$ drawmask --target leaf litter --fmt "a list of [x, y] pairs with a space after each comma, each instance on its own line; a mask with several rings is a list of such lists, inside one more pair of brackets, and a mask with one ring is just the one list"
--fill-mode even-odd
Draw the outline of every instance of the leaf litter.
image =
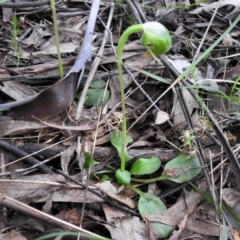
[[[88, 42], [88, 54], [92, 55], [92, 60], [85, 55], [86, 59], [76, 71], [74, 61], [82, 48], [92, 1], [60, 2], [56, 4], [60, 42], [60, 46], [66, 80], [61, 82], [59, 78], [56, 45], [49, 5], [21, 7], [21, 1], [16, 9], [17, 17], [17, 48], [14, 48], [15, 40], [10, 37], [15, 33], [12, 18], [15, 13], [10, 5], [0, 4], [2, 11], [0, 42], [0, 79], [1, 83], [0, 106], [0, 141], [10, 143], [11, 149], [0, 148], [1, 167], [0, 180], [1, 203], [3, 214], [1, 221], [1, 238], [34, 239], [52, 230], [57, 226], [56, 232], [64, 230], [87, 230], [103, 238], [122, 239], [158, 239], [155, 233], [163, 229], [153, 232], [153, 223], [161, 223], [154, 226], [167, 225], [173, 231], [165, 238], [174, 239], [181, 239], [196, 235], [205, 239], [218, 239], [222, 227], [229, 236], [238, 239], [238, 229], [234, 229], [235, 223], [229, 210], [222, 206], [223, 215], [215, 210], [214, 205], [204, 201], [204, 197], [190, 188], [186, 181], [190, 180], [212, 196], [216, 193], [215, 204], [221, 204], [220, 196], [239, 217], [238, 194], [235, 188], [239, 187], [233, 166], [238, 169], [238, 164], [229, 158], [229, 151], [238, 158], [239, 128], [239, 49], [240, 43], [239, 34], [240, 26], [238, 22], [232, 30], [187, 76], [160, 99], [158, 98], [181, 73], [202, 53], [234, 22], [240, 11], [238, 1], [166, 1], [163, 6], [159, 2], [147, 1], [113, 1], [101, 1], [98, 16], [101, 21], [96, 21], [92, 40]], [[129, 26], [144, 20], [147, 16], [166, 25], [173, 37], [173, 46], [159, 64], [147, 56], [146, 50], [142, 47], [138, 36], [132, 35], [125, 47], [123, 57], [125, 90], [127, 94], [127, 119], [128, 133], [134, 141], [126, 148], [129, 156], [126, 168], [131, 169], [138, 158], [145, 160], [158, 157], [163, 165], [155, 173], [149, 172], [146, 177], [142, 168], [142, 179], [156, 178], [165, 173], [168, 180], [157, 181], [154, 196], [165, 203], [166, 210], [156, 209], [155, 215], [140, 215], [137, 206], [139, 196], [126, 187], [122, 189], [116, 182], [113, 170], [118, 168], [119, 160], [116, 152], [110, 142], [111, 133], [120, 131], [121, 114], [118, 77], [116, 67], [116, 47], [121, 33]], [[80, 94], [90, 73], [94, 57], [100, 57], [100, 62], [91, 81], [102, 80], [108, 83], [106, 90], [110, 96], [106, 97], [102, 88], [90, 103], [85, 105], [80, 119], [76, 119], [76, 112]], [[109, 19], [112, 5], [114, 13], [102, 54], [98, 56], [98, 51], [103, 41], [103, 32]], [[182, 154], [191, 156], [194, 161], [182, 165], [173, 161]], [[29, 153], [39, 163], [32, 169], [30, 163], [24, 160]], [[134, 186], [140, 189], [148, 196], [147, 183], [141, 184], [133, 181]], [[38, 217], [27, 210], [27, 204], [42, 212]], [[52, 173], [44, 175], [39, 165], [43, 162]], [[210, 110], [218, 124], [219, 130], [210, 118], [206, 109]], [[75, 224], [76, 228], [59, 225], [57, 218], [65, 223]], [[48, 218], [55, 217], [51, 226], [42, 215], [48, 213]], [[12, 109], [11, 104], [25, 99], [29, 99], [27, 103], [20, 103]], [[84, 165], [86, 154], [90, 157], [90, 164]], [[17, 201], [20, 207], [13, 201], [7, 201], [8, 197]], [[208, 182], [205, 173], [213, 180]], [[191, 91], [197, 94], [197, 102]], [[17, 154], [17, 148], [23, 151]], [[135, 84], [136, 80], [142, 88]], [[80, 76], [82, 80], [77, 84]], [[205, 161], [202, 165], [201, 158]]]

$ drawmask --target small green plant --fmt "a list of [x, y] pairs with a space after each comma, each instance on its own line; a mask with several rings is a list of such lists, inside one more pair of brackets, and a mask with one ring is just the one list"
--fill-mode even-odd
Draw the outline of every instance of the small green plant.
[[192, 154], [196, 153], [197, 149], [195, 145], [195, 141], [194, 143], [195, 137], [194, 132], [191, 128], [191, 130], [187, 130], [183, 132], [181, 137], [180, 138], [183, 143], [183, 151]]
[[[110, 92], [109, 90], [105, 90], [106, 84], [106, 83], [104, 80], [100, 79], [91, 83], [88, 90], [87, 91], [85, 103], [86, 106], [96, 106], [105, 105], [108, 101], [110, 97]], [[80, 98], [82, 92], [81, 92], [75, 97]]]
[[[167, 29], [162, 24], [155, 22], [149, 22], [144, 24], [132, 26], [127, 29], [120, 38], [117, 50], [117, 62], [119, 74], [119, 79], [122, 107], [122, 132], [116, 132], [111, 135], [111, 144], [117, 149], [121, 164], [120, 169], [117, 169], [115, 173], [115, 177], [119, 183], [131, 189], [139, 194], [138, 209], [142, 217], [149, 214], [167, 214], [167, 209], [162, 201], [156, 196], [152, 194], [144, 193], [130, 184], [132, 180], [136, 182], [148, 183], [161, 180], [166, 179], [180, 183], [187, 181], [191, 179], [200, 173], [201, 169], [199, 161], [197, 157], [188, 154], [180, 155], [166, 164], [163, 172], [159, 177], [150, 179], [144, 179], [132, 178], [132, 175], [139, 176], [148, 175], [157, 171], [161, 165], [161, 159], [154, 157], [148, 159], [142, 158], [137, 159], [132, 165], [130, 171], [126, 170], [126, 164], [131, 158], [128, 153], [127, 148], [127, 144], [133, 141], [131, 137], [127, 135], [126, 116], [125, 99], [121, 60], [124, 46], [129, 36], [134, 33], [143, 31], [142, 42], [143, 46], [147, 49], [149, 54], [156, 59], [156, 55], [165, 53], [170, 49], [172, 42], [171, 37]], [[161, 238], [165, 238], [169, 236], [173, 228], [164, 224], [151, 222], [150, 224], [154, 232]]]
[[[131, 157], [127, 153], [127, 144], [133, 140], [129, 137], [127, 137], [126, 116], [124, 85], [123, 79], [122, 66], [122, 57], [123, 49], [130, 35], [139, 32], [143, 32], [142, 39], [142, 44], [148, 51], [152, 57], [157, 58], [154, 56], [166, 53], [170, 49], [172, 44], [172, 40], [169, 32], [166, 27], [161, 24], [157, 22], [147, 22], [147, 23], [135, 25], [131, 26], [125, 30], [121, 37], [120, 37], [117, 49], [117, 62], [119, 74], [119, 80], [121, 96], [122, 108], [122, 133], [115, 133], [111, 139], [114, 146], [118, 145], [119, 154], [121, 162], [121, 167], [116, 171], [115, 176], [119, 183], [125, 185], [130, 184], [131, 180], [131, 173], [125, 169], [126, 163]], [[121, 142], [121, 146], [119, 148], [118, 143]]]
[[[136, 29], [130, 28], [125, 31], [120, 39], [118, 49], [118, 63], [120, 87], [121, 94], [123, 118], [122, 127], [122, 133], [117, 132], [112, 135], [111, 140], [112, 144], [117, 148], [121, 161], [121, 168], [116, 171], [115, 176], [119, 183], [128, 187], [140, 195], [138, 206], [139, 211], [143, 218], [146, 214], [152, 214], [158, 210], [161, 214], [161, 209], [162, 203], [160, 199], [156, 201], [156, 196], [152, 194], [145, 195], [138, 189], [131, 185], [131, 181], [145, 183], [149, 183], [166, 179], [173, 181], [177, 183], [182, 183], [190, 180], [196, 176], [201, 172], [201, 166], [197, 157], [189, 154], [181, 154], [167, 163], [162, 174], [158, 177], [149, 179], [139, 179], [131, 177], [131, 170], [129, 171], [125, 170], [126, 162], [131, 158], [127, 152], [127, 143], [132, 140], [126, 133], [126, 118], [125, 114], [124, 91], [121, 64], [121, 59], [123, 47], [127, 40], [129, 35], [136, 32], [144, 30], [142, 25], [137, 25]], [[178, 77], [159, 97], [158, 100], [162, 98], [168, 91], [190, 73], [191, 73], [198, 63], [203, 60], [224, 37], [228, 33], [230, 32], [240, 19], [239, 15], [228, 29], [201, 55], [180, 75]], [[153, 46], [154, 42], [148, 40], [148, 41], [145, 45], [151, 55], [155, 58], [154, 54], [156, 54], [155, 50]], [[140, 173], [144, 174], [144, 170], [145, 162], [139, 161], [138, 169]], [[156, 171], [159, 164], [153, 163], [152, 166], [152, 172]], [[164, 230], [169, 231], [168, 226], [160, 224], [161, 225], [156, 225], [160, 228], [167, 228]], [[163, 81], [159, 77], [152, 74], [153, 79]], [[196, 85], [194, 87], [206, 89], [211, 87], [204, 86], [204, 87]], [[138, 170], [134, 169], [134, 174], [138, 176]], [[158, 224], [160, 223], [150, 223], [150, 224], [154, 230], [153, 224]], [[220, 96], [229, 99], [228, 96], [222, 95]], [[203, 109], [202, 101], [198, 101]], [[157, 30], [155, 29], [153, 34], [155, 34]], [[158, 236], [163, 238], [160, 233]]]
[[19, 25], [18, 20], [16, 15], [13, 15], [12, 20], [12, 28], [13, 26], [12, 35], [13, 35], [11, 41], [12, 41], [14, 53], [16, 54], [17, 60], [17, 67], [18, 67], [20, 63], [20, 59], [22, 55], [22, 53], [19, 48], [18, 33], [19, 35]]
[[58, 58], [59, 74], [61, 79], [62, 79], [64, 74], [63, 72], [63, 68], [61, 55], [59, 39], [58, 31], [57, 20], [56, 9], [55, 4], [55, 0], [50, 0], [50, 1], [52, 12], [54, 27], [55, 37], [57, 52]]

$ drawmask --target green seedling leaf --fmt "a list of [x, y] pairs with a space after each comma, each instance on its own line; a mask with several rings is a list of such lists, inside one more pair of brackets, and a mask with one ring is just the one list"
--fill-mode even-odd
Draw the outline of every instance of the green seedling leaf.
[[112, 181], [112, 180], [108, 175], [104, 174], [101, 176], [101, 181]]
[[[144, 218], [145, 215], [157, 215], [155, 214], [167, 215], [167, 209], [162, 201], [156, 196], [152, 194], [144, 193], [143, 192], [140, 196], [138, 204], [138, 209], [142, 217]], [[155, 222], [151, 222], [150, 224], [154, 232], [161, 238], [168, 238], [171, 233], [173, 229], [172, 227], [159, 223]]]
[[161, 179], [167, 179], [173, 181], [177, 183], [183, 183], [192, 179], [198, 175], [201, 171], [201, 166], [199, 161], [197, 157], [187, 154], [180, 154], [179, 156], [175, 158], [170, 161], [165, 165], [163, 174]]
[[144, 70], [139, 69], [138, 71], [141, 72], [146, 75], [156, 80], [167, 84], [171, 84], [171, 81], [167, 79], [161, 77], [152, 73], [148, 72]]
[[240, 231], [240, 218], [235, 212], [235, 210], [234, 210], [228, 205], [227, 204], [224, 200], [223, 203], [223, 207], [230, 222], [233, 227], [239, 231]]
[[130, 184], [131, 180], [131, 175], [129, 171], [125, 170], [118, 169], [115, 174], [115, 178], [116, 178], [119, 184], [126, 185]]
[[85, 159], [84, 168], [89, 168], [91, 166], [92, 167], [98, 164], [100, 163], [96, 161], [94, 161], [96, 160], [92, 157], [93, 156], [88, 153], [85, 153]]
[[140, 175], [149, 174], [153, 173], [158, 170], [161, 164], [161, 163], [160, 159], [156, 157], [153, 157], [149, 159], [141, 158], [137, 159], [132, 166], [130, 173], [133, 175]]
[[90, 88], [97, 89], [101, 89], [105, 88], [106, 84], [106, 82], [104, 80], [100, 79], [95, 81], [94, 81], [90, 84]]
[[[122, 139], [121, 134], [120, 132], [116, 132], [111, 135], [111, 143], [117, 150], [119, 157], [121, 153], [121, 149]], [[125, 146], [125, 158], [124, 156], [125, 162], [126, 162], [132, 158], [132, 157], [128, 155], [127, 150], [127, 146]], [[130, 137], [132, 136], [126, 135], [126, 143], [129, 143], [133, 141], [134, 140]]]
[[211, 196], [206, 192], [205, 192], [190, 182], [189, 183], [195, 191], [201, 195], [204, 199], [211, 203], [213, 203]]
[[88, 89], [87, 92], [86, 96], [87, 98], [85, 102], [85, 105], [90, 106], [94, 106], [105, 105], [108, 101], [110, 97], [110, 91], [103, 89]]

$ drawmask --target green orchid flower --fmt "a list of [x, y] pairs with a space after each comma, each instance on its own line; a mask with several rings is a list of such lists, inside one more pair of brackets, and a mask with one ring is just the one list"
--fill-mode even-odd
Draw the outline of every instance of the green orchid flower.
[[154, 55], [159, 56], [157, 55], [163, 54], [169, 51], [172, 45], [172, 39], [169, 32], [165, 26], [160, 23], [156, 22], [148, 22], [144, 24], [143, 25], [143, 33], [141, 41], [142, 39], [142, 44], [145, 48], [149, 50], [150, 49]]

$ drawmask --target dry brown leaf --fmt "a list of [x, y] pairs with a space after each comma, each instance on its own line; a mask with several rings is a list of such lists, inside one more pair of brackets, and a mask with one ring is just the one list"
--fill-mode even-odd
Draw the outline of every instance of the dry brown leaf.
[[[184, 217], [187, 209], [186, 210], [186, 206], [191, 207], [191, 212], [193, 212], [195, 208], [196, 210], [197, 205], [200, 201], [202, 198], [198, 193], [193, 190], [191, 191], [185, 191], [185, 198], [181, 197], [175, 204], [168, 209], [168, 212], [169, 216], [173, 216]], [[203, 182], [199, 188], [206, 191], [207, 187], [205, 182]]]
[[[199, 234], [213, 236], [219, 236], [220, 229], [220, 225], [216, 223], [208, 221], [198, 220], [194, 217], [194, 219], [191, 215], [187, 221], [185, 227], [187, 229]], [[147, 219], [150, 221], [158, 222], [172, 226], [178, 225], [182, 220], [183, 222], [184, 217], [169, 216], [163, 215], [147, 215], [146, 218]]]
[[68, 222], [72, 224], [77, 224], [78, 226], [80, 222], [81, 210], [78, 206], [78, 208], [75, 208], [67, 210], [62, 210], [57, 214], [54, 216], [60, 219]]
[[29, 130], [39, 129], [46, 128], [47, 126], [40, 123], [24, 121], [3, 121], [5, 122], [0, 122], [0, 137], [3, 137], [9, 135], [14, 135], [26, 133]]
[[11, 21], [13, 10], [12, 12], [12, 8], [8, 8], [2, 7], [3, 22], [6, 22]]
[[105, 204], [102, 204], [103, 212], [104, 210], [105, 216], [106, 218], [108, 223], [114, 223], [115, 221], [115, 219], [120, 219], [118, 218], [126, 217], [126, 214], [122, 211], [118, 209]]
[[[79, 186], [75, 185], [65, 185], [60, 182], [65, 182], [65, 178], [61, 175], [40, 174], [40, 175], [29, 176], [23, 177], [17, 180], [13, 180], [1, 179], [0, 182], [0, 192], [12, 198], [17, 199], [24, 199], [29, 202], [31, 200], [35, 202], [46, 202], [49, 198], [49, 194], [53, 194], [51, 196], [53, 202], [84, 202], [84, 201], [89, 203], [94, 202], [103, 202], [103, 199], [94, 194], [90, 192], [86, 192], [86, 199], [85, 196], [85, 189]], [[58, 188], [57, 192], [54, 187]], [[31, 199], [30, 198], [27, 199], [30, 195]]]
[[96, 127], [91, 124], [82, 125], [78, 126], [64, 126], [56, 125], [56, 124], [43, 121], [39, 120], [39, 121], [47, 126], [54, 128], [55, 128], [63, 130], [84, 131], [91, 130], [95, 128]]
[[7, 82], [2, 82], [3, 86], [0, 87], [0, 90], [12, 98], [16, 100], [20, 100], [33, 95], [37, 93], [30, 88], [30, 87], [19, 82], [9, 81]]
[[176, 240], [180, 239], [182, 231], [184, 230], [188, 217], [188, 212], [187, 212], [184, 217], [182, 221], [178, 224], [178, 230], [174, 230], [171, 237], [170, 236], [169, 240]]
[[163, 111], [159, 110], [160, 111], [157, 111], [155, 120], [155, 124], [162, 124], [169, 120], [170, 118], [169, 114]]
[[11, 231], [10, 231], [4, 234], [0, 234], [0, 239], [5, 240], [26, 240], [28, 239], [24, 237], [20, 232], [17, 232], [13, 230]]
[[233, 235], [234, 239], [235, 240], [240, 240], [239, 232], [235, 231], [234, 232], [234, 237]]
[[[170, 55], [166, 56], [166, 57], [170, 64], [177, 70], [179, 74], [182, 74], [185, 69], [191, 65], [187, 59], [184, 56], [180, 55], [173, 55], [175, 56]], [[184, 113], [183, 112], [182, 108], [181, 103], [178, 98], [176, 92], [174, 95], [174, 109], [173, 113], [174, 125], [178, 125], [177, 124], [186, 122]], [[192, 96], [186, 88], [181, 88], [183, 98], [190, 115], [192, 114], [193, 109], [198, 108], [198, 104], [197, 102]], [[200, 71], [196, 68], [194, 72], [194, 75], [189, 75], [188, 77], [193, 83], [203, 79], [203, 77]]]
[[63, 171], [63, 172], [68, 173], [68, 170], [69, 164], [73, 156], [75, 151], [76, 151], [77, 143], [75, 142], [71, 142], [69, 147], [64, 151], [61, 152], [61, 167]]
[[128, 197], [124, 197], [120, 194], [122, 193], [117, 194], [117, 189], [112, 185], [110, 181], [104, 181], [106, 182], [98, 183], [95, 186], [99, 189], [105, 194], [115, 200], [124, 204], [133, 209], [134, 207], [135, 209], [136, 205], [134, 201]]
[[209, 4], [202, 3], [200, 4], [202, 7], [197, 8], [189, 12], [191, 14], [201, 14], [203, 10], [205, 10], [209, 11], [216, 8], [216, 7], [220, 7], [219, 8], [223, 7], [227, 5], [232, 5], [236, 7], [240, 8], [240, 2], [235, 0], [221, 0], [219, 3], [218, 1], [213, 3]]
[[[125, 218], [117, 219], [115, 221], [115, 226], [105, 224], [104, 226], [110, 231], [111, 235], [111, 237], [115, 240], [148, 240], [147, 235], [147, 231], [146, 226], [143, 222], [142, 223], [138, 217], [123, 217]], [[155, 239], [150, 239], [153, 240], [157, 240]]]

